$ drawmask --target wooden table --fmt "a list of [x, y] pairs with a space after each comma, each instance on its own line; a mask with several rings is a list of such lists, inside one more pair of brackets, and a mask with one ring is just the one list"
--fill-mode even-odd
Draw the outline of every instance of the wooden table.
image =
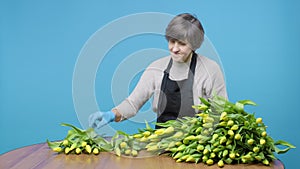
[[[118, 157], [112, 153], [106, 152], [102, 152], [98, 155], [92, 155], [82, 154], [78, 155], [72, 154], [67, 155], [63, 154], [58, 154], [54, 152], [50, 149], [46, 143], [43, 143], [25, 147], [8, 152], [0, 156], [0, 169], [38, 169], [43, 168], [48, 169], [63, 169], [67, 168], [74, 169], [88, 169], [92, 168], [99, 169], [193, 169], [220, 169], [217, 165], [209, 166], [202, 163], [195, 164], [193, 163], [177, 163], [171, 158], [165, 155], [156, 156], [144, 158], [140, 158]], [[284, 169], [283, 164], [279, 160], [272, 162], [271, 166], [265, 166], [261, 164], [251, 165], [242, 164], [236, 165], [225, 165], [222, 169]]]

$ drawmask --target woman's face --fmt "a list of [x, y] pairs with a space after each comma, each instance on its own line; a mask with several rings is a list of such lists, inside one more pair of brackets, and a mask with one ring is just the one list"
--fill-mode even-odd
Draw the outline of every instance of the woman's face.
[[173, 60], [173, 61], [180, 62], [186, 62], [190, 58], [192, 50], [190, 45], [186, 42], [182, 41], [179, 41], [175, 39], [171, 39], [168, 41], [168, 45], [171, 56]]

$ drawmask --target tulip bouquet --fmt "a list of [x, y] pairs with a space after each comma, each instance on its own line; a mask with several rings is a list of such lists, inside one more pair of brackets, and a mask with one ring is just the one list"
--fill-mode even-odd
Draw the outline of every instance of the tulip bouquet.
[[220, 168], [227, 164], [252, 163], [262, 163], [265, 165], [269, 165], [271, 161], [276, 159], [274, 153], [280, 154], [285, 153], [296, 146], [282, 140], [274, 141], [270, 135], [266, 131], [267, 126], [264, 124], [263, 119], [252, 114], [245, 112], [244, 105], [256, 105], [252, 100], [243, 100], [233, 103], [219, 96], [216, 96], [209, 100], [200, 97], [201, 104], [192, 107], [199, 112], [193, 117], [185, 117], [175, 120], [171, 120], [164, 123], [156, 123], [163, 128], [157, 129], [153, 129], [146, 121], [146, 127], [143, 129], [139, 129], [137, 133], [133, 134], [128, 134], [122, 131], [117, 131], [115, 135], [108, 141], [102, 137], [96, 134], [92, 128], [85, 130], [80, 129], [68, 124], [62, 125], [72, 127], [67, 136], [63, 141], [55, 142], [48, 141], [48, 146], [57, 152], [63, 152], [67, 154], [73, 152], [77, 154], [84, 153], [92, 153], [97, 154], [102, 151], [112, 151], [118, 156], [127, 156], [138, 157], [140, 152], [147, 152], [155, 155], [166, 154], [173, 158], [177, 162], [190, 162], [197, 163], [202, 162], [208, 165], [217, 164]]

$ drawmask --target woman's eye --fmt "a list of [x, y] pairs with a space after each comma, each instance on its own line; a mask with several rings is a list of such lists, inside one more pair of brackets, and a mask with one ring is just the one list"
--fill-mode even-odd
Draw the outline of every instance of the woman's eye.
[[174, 39], [170, 39], [169, 42], [169, 43], [174, 44], [176, 43], [181, 46], [185, 46], [188, 44], [185, 42]]
[[178, 43], [183, 46], [187, 45], [185, 44], [187, 43], [179, 41]]
[[169, 40], [170, 43], [175, 43], [177, 41], [173, 40]]

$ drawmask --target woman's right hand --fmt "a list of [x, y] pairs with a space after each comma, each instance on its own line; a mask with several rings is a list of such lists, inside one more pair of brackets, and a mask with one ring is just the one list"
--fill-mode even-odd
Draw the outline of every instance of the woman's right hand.
[[90, 127], [98, 129], [111, 122], [115, 120], [115, 113], [111, 112], [113, 111], [101, 112], [99, 111], [94, 113], [89, 116], [89, 125]]

